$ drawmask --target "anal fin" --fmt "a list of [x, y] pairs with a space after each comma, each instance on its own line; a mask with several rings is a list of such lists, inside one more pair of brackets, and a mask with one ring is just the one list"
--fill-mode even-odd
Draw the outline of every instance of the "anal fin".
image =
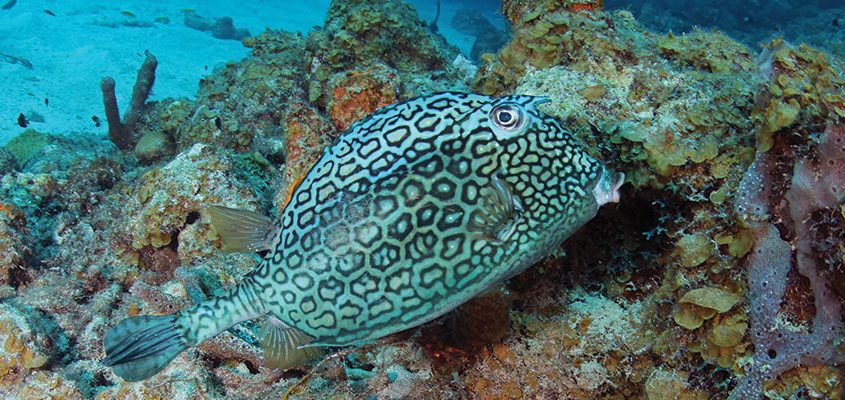
[[230, 252], [257, 252], [270, 249], [273, 237], [273, 222], [270, 218], [255, 212], [219, 206], [209, 206], [204, 208], [209, 218], [211, 224], [221, 238], [223, 245], [223, 251]]
[[267, 364], [270, 368], [288, 369], [302, 364], [321, 355], [323, 351], [318, 347], [303, 347], [313, 341], [314, 339], [298, 329], [286, 326], [285, 324], [274, 317], [268, 316], [263, 326], [259, 335], [264, 352], [264, 357]]

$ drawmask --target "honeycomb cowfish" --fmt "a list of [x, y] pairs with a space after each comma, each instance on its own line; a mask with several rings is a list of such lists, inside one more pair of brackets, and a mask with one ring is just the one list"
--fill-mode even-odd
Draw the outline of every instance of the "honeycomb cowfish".
[[321, 347], [353, 345], [411, 328], [432, 320], [520, 272], [559, 247], [564, 240], [594, 216], [601, 205], [618, 201], [624, 175], [610, 170], [579, 147], [562, 123], [538, 109], [547, 98], [518, 95], [497, 98], [466, 93], [442, 92], [390, 105], [355, 123], [327, 148], [296, 188], [275, 222], [252, 212], [212, 206], [206, 209], [225, 246], [237, 250], [268, 250], [261, 262], [227, 293], [165, 316], [137, 316], [121, 321], [104, 336], [105, 365], [111, 366], [117, 375], [131, 382], [146, 379], [164, 368], [177, 354], [243, 321], [265, 317], [259, 336], [269, 365], [286, 369], [318, 355]]

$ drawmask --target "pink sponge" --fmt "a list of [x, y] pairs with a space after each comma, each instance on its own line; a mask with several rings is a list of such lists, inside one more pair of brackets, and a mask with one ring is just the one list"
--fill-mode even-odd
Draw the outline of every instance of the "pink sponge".
[[751, 338], [755, 347], [755, 354], [745, 376], [731, 393], [731, 399], [762, 399], [764, 380], [773, 379], [787, 370], [804, 365], [837, 365], [845, 362], [842, 339], [845, 330], [840, 299], [828, 288], [819, 268], [811, 228], [812, 214], [819, 210], [838, 206], [845, 198], [845, 127], [832, 125], [820, 138], [814, 157], [806, 157], [796, 161], [790, 187], [785, 195], [788, 213], [785, 217], [795, 233], [794, 245], [797, 270], [809, 280], [813, 293], [816, 313], [811, 327], [794, 327], [779, 315], [793, 258], [793, 246], [782, 239], [777, 228], [769, 220], [769, 208], [778, 207], [777, 200], [769, 197], [773, 178], [770, 174], [773, 155], [766, 153], [759, 154], [743, 178], [735, 207], [740, 218], [755, 230], [754, 248], [748, 260], [748, 293], [750, 306]]

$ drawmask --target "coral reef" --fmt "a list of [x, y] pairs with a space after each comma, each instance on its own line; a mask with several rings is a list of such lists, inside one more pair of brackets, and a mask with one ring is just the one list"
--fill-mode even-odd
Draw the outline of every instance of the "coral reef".
[[[845, 357], [842, 299], [845, 294], [845, 181], [845, 84], [838, 55], [776, 39], [767, 42], [760, 54], [719, 31], [693, 29], [684, 34], [650, 32], [627, 11], [606, 11], [599, 0], [504, 0], [501, 11], [512, 23], [513, 35], [500, 51], [483, 55], [478, 69], [420, 20], [412, 7], [401, 1], [332, 1], [324, 27], [306, 35], [271, 30], [241, 39], [251, 55], [217, 69], [201, 82], [196, 99], [167, 99], [140, 105], [132, 119], [131, 137], [119, 151], [105, 138], [70, 137], [27, 130], [0, 149], [0, 383], [0, 396], [11, 398], [472, 398], [671, 399], [740, 398], [841, 398]], [[565, 121], [578, 141], [627, 177], [620, 204], [605, 209], [551, 257], [430, 324], [354, 348], [329, 348], [327, 359], [284, 372], [265, 367], [259, 348], [259, 321], [245, 323], [180, 355], [171, 366], [142, 384], [125, 383], [101, 363], [104, 332], [125, 316], [166, 314], [229, 289], [257, 263], [255, 254], [225, 254], [202, 209], [207, 205], [224, 205], [276, 216], [328, 143], [360, 118], [388, 104], [439, 89], [548, 96], [542, 110]], [[212, 20], [193, 21], [211, 30]]]
[[397, 99], [396, 88], [398, 84], [397, 76], [384, 66], [374, 66], [368, 70], [356, 70], [333, 76], [329, 84], [332, 95], [328, 108], [330, 118], [339, 131], [343, 131], [350, 127], [354, 122], [382, 107], [395, 103]]
[[32, 255], [31, 250], [27, 245], [28, 239], [26, 233], [26, 222], [22, 211], [12, 204], [6, 203], [0, 203], [0, 285], [7, 286], [17, 286], [16, 283], [26, 281], [28, 277], [27, 269], [29, 261]]
[[781, 40], [773, 40], [759, 56], [760, 73], [768, 79], [765, 90], [761, 90], [758, 94], [752, 116], [758, 127], [758, 147], [764, 151], [771, 148], [774, 133], [794, 125], [815, 128], [823, 126], [824, 122], [845, 117], [845, 83], [839, 73], [840, 69], [830, 63], [828, 54], [804, 45], [795, 47]]
[[279, 128], [279, 123], [282, 119], [290, 99], [303, 97], [299, 82], [304, 68], [302, 39], [289, 33], [267, 31], [258, 36], [245, 39], [245, 45], [252, 48], [254, 56], [241, 63], [231, 64], [201, 82], [197, 100], [193, 103], [186, 102], [172, 103], [160, 111], [161, 116], [172, 116], [171, 108], [179, 110], [178, 116], [166, 124], [177, 128], [168, 130], [174, 135], [177, 151], [182, 151], [197, 143], [207, 143], [239, 150], [246, 150], [255, 142], [271, 142], [281, 140], [282, 133]]
[[34, 159], [41, 152], [43, 148], [49, 144], [49, 135], [30, 129], [28, 129], [4, 145], [5, 151], [12, 156], [16, 162], [14, 164], [25, 166], [29, 161]]
[[351, 68], [366, 70], [374, 66], [387, 74], [397, 75], [397, 99], [401, 101], [428, 92], [456, 88], [456, 80], [460, 79], [460, 73], [451, 63], [458, 55], [457, 49], [443, 42], [441, 37], [431, 33], [410, 5], [400, 0], [392, 0], [385, 2], [357, 1], [333, 2], [329, 9], [324, 30], [311, 33], [308, 38], [307, 48], [310, 55], [309, 98], [319, 104], [330, 103], [334, 88], [330, 85], [336, 74], [346, 75]]
[[[741, 374], [748, 359], [765, 350], [747, 335], [757, 331], [740, 298], [754, 289], [734, 274], [756, 242], [754, 232], [735, 220], [730, 198], [746, 191], [739, 183], [755, 152], [771, 150], [773, 141], [800, 148], [827, 121], [838, 121], [842, 78], [828, 56], [806, 46], [794, 47], [775, 40], [756, 60], [746, 47], [717, 32], [697, 30], [683, 36], [653, 34], [641, 29], [625, 11], [607, 13], [594, 9], [571, 12], [566, 2], [548, 2], [505, 2], [504, 11], [514, 24], [515, 38], [496, 57], [487, 59], [476, 78], [475, 89], [491, 93], [517, 92], [547, 96], [553, 101], [544, 109], [581, 127], [574, 132], [606, 159], [614, 160], [641, 194], [635, 196], [660, 207], [657, 226], [634, 226], [661, 247], [649, 249], [652, 258], [621, 274], [632, 285], [641, 271], [661, 271], [661, 290], [645, 292], [642, 310], [651, 310], [665, 299], [675, 304], [669, 311], [681, 332], [662, 322], [656, 326], [664, 332], [642, 342], [649, 352], [670, 363], [639, 368], [655, 369], [643, 388], [650, 397], [659, 398], [657, 391], [706, 395], [708, 388], [731, 387], [730, 374], [699, 375], [705, 370], [717, 368]], [[808, 250], [810, 257], [823, 257], [833, 271], [841, 269], [840, 238], [834, 217], [814, 230], [828, 233], [823, 251], [818, 246]], [[618, 239], [628, 251], [641, 253], [648, 247], [618, 231], [601, 237]], [[591, 252], [574, 250], [576, 258], [581, 255], [611, 263], [620, 257], [597, 256], [606, 251], [588, 245]], [[832, 295], [817, 301], [836, 308], [842, 299]], [[563, 246], [568, 250], [585, 245], [576, 237]], [[681, 352], [660, 342], [669, 338], [683, 346]], [[839, 328], [819, 342], [830, 346], [832, 337], [843, 334]], [[820, 381], [841, 382], [829, 369]], [[835, 394], [839, 384], [814, 389]], [[761, 377], [755, 368], [741, 384]], [[814, 189], [830, 184], [808, 179]], [[831, 171], [816, 171], [805, 176], [827, 176]], [[561, 268], [579, 269], [563, 258]], [[681, 367], [697, 358], [704, 365]], [[823, 364], [835, 365], [837, 360], [828, 355]], [[617, 377], [614, 384], [624, 388], [625, 380]], [[594, 221], [585, 231], [601, 229]], [[620, 272], [604, 267], [613, 277]], [[729, 391], [722, 389], [718, 396], [727, 396]], [[792, 363], [780, 373], [800, 364]], [[622, 362], [631, 369], [631, 359]], [[588, 396], [603, 392], [592, 389]], [[792, 88], [785, 96], [782, 87]]]
[[14, 171], [18, 169], [18, 165], [17, 160], [14, 154], [4, 147], [0, 149], [0, 177], [6, 174]]
[[13, 383], [28, 382], [33, 381], [29, 384], [37, 387], [35, 382], [45, 379], [54, 380], [55, 385], [46, 387], [41, 390], [33, 390], [26, 387], [20, 387], [16, 391], [25, 393], [30, 390], [34, 396], [39, 397], [43, 390], [59, 393], [66, 392], [70, 395], [75, 394], [73, 388], [63, 387], [57, 377], [32, 377], [40, 369], [45, 368], [51, 358], [58, 359], [62, 358], [61, 352], [66, 350], [67, 343], [54, 342], [57, 338], [51, 338], [50, 333], [43, 321], [35, 320], [34, 314], [8, 304], [0, 304], [0, 339], [4, 343], [0, 360], [0, 381], [7, 387], [11, 387]]
[[[138, 250], [149, 249], [153, 251], [167, 247], [176, 248], [176, 243], [184, 244], [188, 242], [179, 235], [185, 226], [200, 218], [199, 214], [203, 205], [215, 204], [244, 209], [258, 208], [253, 194], [239, 182], [233, 179], [231, 160], [216, 153], [212, 146], [197, 144], [180, 154], [166, 165], [146, 172], [139, 180], [126, 207], [129, 218], [125, 224], [125, 235], [129, 240], [132, 249]], [[174, 256], [157, 255], [144, 264], [148, 267], [163, 264], [171, 264], [165, 260]], [[193, 234], [191, 239], [208, 241], [208, 236]]]

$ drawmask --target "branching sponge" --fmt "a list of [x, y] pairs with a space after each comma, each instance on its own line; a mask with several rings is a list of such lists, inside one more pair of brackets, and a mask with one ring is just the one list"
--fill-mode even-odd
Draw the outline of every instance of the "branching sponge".
[[129, 110], [121, 121], [115, 93], [115, 80], [110, 77], [102, 78], [101, 86], [106, 116], [109, 127], [109, 138], [120, 150], [131, 150], [137, 141], [133, 134], [134, 128], [141, 116], [155, 80], [155, 71], [157, 67], [157, 58], [147, 50], [145, 59], [138, 73], [134, 87]]

